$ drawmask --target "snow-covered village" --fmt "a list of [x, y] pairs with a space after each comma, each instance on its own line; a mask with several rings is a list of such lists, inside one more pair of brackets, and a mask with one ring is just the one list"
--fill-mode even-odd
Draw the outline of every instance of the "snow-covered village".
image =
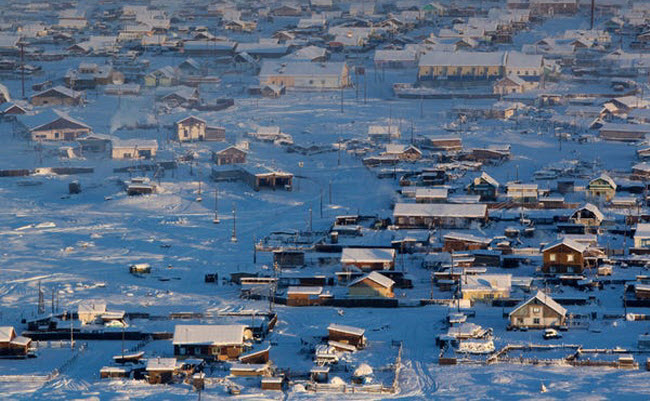
[[627, 399], [650, 399], [650, 2], [644, 0], [96, 0], [3, 0], [0, 15], [0, 244], [0, 400], [232, 400]]

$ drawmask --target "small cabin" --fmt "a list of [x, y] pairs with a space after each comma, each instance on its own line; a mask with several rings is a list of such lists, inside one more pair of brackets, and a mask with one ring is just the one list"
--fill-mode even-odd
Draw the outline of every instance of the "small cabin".
[[575, 210], [571, 215], [569, 219], [570, 222], [588, 227], [599, 227], [604, 219], [604, 216], [596, 206], [590, 203], [588, 203], [583, 206]]
[[0, 326], [0, 356], [26, 356], [29, 352], [32, 340], [27, 337], [17, 335], [15, 329], [11, 326]]
[[472, 194], [479, 195], [481, 201], [492, 201], [496, 200], [497, 195], [499, 188], [499, 182], [483, 171], [480, 176], [473, 179], [473, 180], [467, 187], [467, 193]]
[[287, 290], [287, 306], [308, 306], [319, 305], [332, 296], [328, 293], [323, 291], [323, 287], [319, 286], [290, 286]]
[[149, 384], [167, 384], [172, 382], [174, 374], [179, 368], [176, 358], [151, 358], [147, 360], [146, 369], [147, 377]]
[[226, 361], [227, 360], [237, 360], [247, 347], [245, 342], [252, 338], [252, 333], [245, 325], [176, 325], [173, 337], [174, 355], [179, 358], [195, 357], [210, 360]]
[[396, 282], [376, 271], [373, 271], [369, 274], [361, 277], [348, 284], [348, 294], [350, 297], [367, 298], [374, 298], [378, 297], [385, 298], [394, 298], [393, 288]]
[[205, 140], [206, 134], [206, 128], [207, 124], [205, 120], [199, 118], [194, 116], [189, 116], [175, 123], [176, 129], [177, 138], [180, 142], [191, 141], [201, 141]]
[[229, 146], [224, 149], [214, 152], [213, 157], [214, 162], [218, 165], [241, 164], [246, 163], [247, 152], [235, 146]]
[[332, 341], [351, 345], [359, 349], [366, 347], [365, 329], [345, 325], [335, 324], [333, 323], [328, 326], [328, 341]]
[[373, 270], [391, 270], [394, 268], [396, 251], [394, 249], [374, 248], [345, 248], [342, 250], [341, 263], [345, 269], [346, 268], [355, 267], [366, 271]]
[[617, 185], [614, 181], [610, 176], [605, 174], [601, 174], [600, 176], [590, 181], [586, 187], [587, 197], [594, 200], [599, 201], [605, 201], [609, 202], [614, 198], [617, 189]]

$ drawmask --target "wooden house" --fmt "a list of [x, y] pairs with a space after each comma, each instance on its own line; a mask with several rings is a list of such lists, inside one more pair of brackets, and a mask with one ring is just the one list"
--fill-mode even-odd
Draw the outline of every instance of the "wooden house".
[[430, 136], [425, 138], [425, 145], [435, 151], [450, 152], [458, 152], [463, 149], [462, 138], [458, 137], [434, 137]]
[[405, 203], [397, 203], [394, 208], [393, 215], [393, 222], [399, 229], [424, 228], [431, 228], [435, 227], [446, 228], [466, 228], [470, 227], [472, 223], [482, 224], [488, 222], [488, 213], [487, 206], [483, 204], [464, 204], [460, 203], [456, 204], [449, 203], [431, 204]]
[[83, 100], [83, 92], [79, 92], [62, 86], [56, 86], [45, 90], [44, 90], [31, 96], [30, 103], [35, 106], [53, 106], [57, 105], [74, 106], [81, 104]]
[[28, 124], [37, 123], [38, 120], [42, 121], [47, 119], [47, 122], [29, 128], [31, 139], [35, 141], [73, 141], [83, 135], [88, 134], [92, 131], [91, 127], [78, 120], [66, 115], [60, 114], [52, 115], [39, 115], [24, 119]]
[[650, 248], [650, 223], [638, 223], [635, 228], [634, 235], [634, 248]]
[[318, 286], [290, 286], [287, 290], [287, 306], [308, 306], [319, 305], [332, 296], [328, 293], [324, 293], [322, 287]]
[[158, 148], [157, 140], [131, 139], [126, 140], [116, 139], [111, 140], [111, 157], [114, 159], [150, 159], [156, 156]]
[[448, 199], [448, 188], [437, 188], [417, 187], [415, 190], [415, 199], [416, 203], [446, 203]]
[[348, 284], [348, 294], [350, 297], [369, 298], [381, 297], [386, 298], [394, 298], [393, 288], [396, 282], [376, 271], [374, 271], [353, 281]]
[[566, 273], [573, 273], [578, 274], [582, 273], [585, 267], [585, 254], [587, 246], [567, 238], [563, 238], [549, 244], [542, 249], [543, 259], [542, 271], [547, 274]]
[[583, 225], [589, 227], [599, 227], [604, 219], [604, 216], [596, 206], [590, 203], [588, 203], [583, 206], [575, 210], [570, 216], [569, 221], [575, 224]]
[[600, 137], [605, 140], [631, 142], [641, 141], [645, 139], [647, 134], [650, 133], [650, 124], [638, 124], [616, 123], [606, 123], [600, 128], [599, 133]]
[[81, 148], [82, 153], [95, 153], [108, 154], [111, 145], [111, 141], [113, 137], [107, 135], [92, 133], [78, 138], [77, 141]]
[[345, 325], [335, 324], [333, 323], [328, 326], [328, 341], [333, 341], [354, 346], [358, 349], [364, 348], [366, 346], [365, 329]]
[[229, 146], [221, 150], [214, 152], [213, 157], [214, 162], [218, 165], [241, 164], [246, 163], [247, 152], [235, 146]]
[[152, 358], [148, 359], [145, 367], [149, 384], [167, 384], [172, 382], [174, 375], [180, 368], [176, 358]]
[[158, 86], [169, 87], [175, 85], [177, 82], [176, 72], [174, 68], [170, 66], [166, 66], [158, 69], [144, 76], [144, 80], [145, 86], [152, 87]]
[[279, 250], [275, 250], [273, 253], [273, 258], [274, 264], [280, 268], [290, 268], [301, 267], [305, 265], [305, 256], [304, 252], [300, 251]]
[[238, 359], [240, 363], [253, 364], [260, 364], [269, 362], [270, 346], [269, 347], [244, 354], [240, 355]]
[[496, 94], [502, 95], [518, 93], [524, 93], [528, 87], [526, 82], [522, 78], [517, 75], [512, 74], [507, 76], [496, 81], [493, 87], [493, 93]]
[[31, 344], [32, 339], [22, 336], [18, 336], [12, 326], [0, 326], [0, 356], [25, 356], [28, 354]]
[[482, 172], [480, 176], [473, 179], [473, 180], [467, 187], [467, 192], [470, 194], [474, 194], [479, 195], [481, 201], [492, 201], [496, 200], [497, 195], [500, 185], [498, 181], [493, 178], [485, 172]]
[[286, 387], [286, 379], [280, 376], [278, 377], [263, 377], [261, 380], [261, 390], [270, 390], [283, 391]]
[[382, 154], [385, 156], [394, 156], [398, 159], [402, 161], [408, 161], [413, 162], [418, 160], [422, 158], [422, 152], [416, 147], [412, 145], [394, 144], [387, 144], [385, 152]]
[[609, 175], [605, 174], [601, 174], [600, 176], [590, 181], [589, 182], [586, 188], [587, 196], [589, 199], [593, 199], [599, 201], [604, 201], [608, 202], [612, 200], [616, 193], [617, 186], [613, 179]]
[[263, 188], [278, 189], [284, 189], [288, 191], [292, 191], [293, 174], [269, 168], [269, 167], [259, 165], [253, 166], [248, 165], [242, 168], [244, 181], [248, 183], [256, 192]]
[[538, 290], [536, 295], [516, 306], [508, 315], [510, 327], [537, 329], [555, 327], [560, 327], [566, 325], [566, 309], [560, 305], [548, 295]]
[[505, 71], [506, 52], [472, 52], [460, 51], [456, 52], [436, 51], [432, 51], [422, 55], [419, 60], [418, 67], [418, 80], [422, 82], [431, 81], [443, 82], [454, 81], [477, 81], [493, 80], [503, 76]]
[[398, 126], [384, 125], [370, 125], [368, 128], [368, 139], [372, 141], [379, 142], [384, 142], [389, 141], [392, 139], [398, 139], [402, 136], [400, 130]]
[[342, 248], [341, 264], [346, 268], [355, 267], [366, 271], [373, 270], [391, 270], [394, 268], [396, 251], [394, 249], [372, 248]]
[[179, 358], [197, 357], [203, 359], [223, 361], [230, 360], [237, 360], [247, 347], [245, 342], [252, 337], [252, 332], [243, 325], [176, 325], [173, 337], [174, 355]]
[[175, 122], [177, 138], [180, 142], [191, 141], [201, 141], [205, 140], [206, 134], [206, 128], [207, 124], [205, 120], [199, 118], [194, 116], [190, 116]]
[[530, 184], [512, 183], [512, 182], [507, 184], [507, 190], [506, 195], [512, 202], [523, 203], [536, 203], [538, 200], [538, 184]]
[[287, 88], [320, 89], [339, 89], [351, 86], [351, 81], [349, 68], [345, 62], [315, 62], [300, 60], [270, 60], [266, 59], [262, 64], [259, 74], [259, 81], [260, 85], [270, 84], [283, 86]]
[[464, 274], [460, 279], [461, 287], [462, 299], [473, 301], [490, 301], [494, 299], [509, 298], [511, 289], [512, 276], [509, 274], [480, 274], [476, 275]]
[[100, 369], [100, 378], [105, 379], [120, 379], [129, 378], [131, 370], [125, 367], [111, 366], [105, 366]]

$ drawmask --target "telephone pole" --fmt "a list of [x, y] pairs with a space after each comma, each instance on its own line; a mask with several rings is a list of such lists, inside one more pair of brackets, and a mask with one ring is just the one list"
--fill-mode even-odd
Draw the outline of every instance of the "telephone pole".
[[235, 243], [236, 241], [237, 243], [236, 228], [236, 210], [234, 202], [232, 211], [233, 215], [233, 224], [231, 242]]

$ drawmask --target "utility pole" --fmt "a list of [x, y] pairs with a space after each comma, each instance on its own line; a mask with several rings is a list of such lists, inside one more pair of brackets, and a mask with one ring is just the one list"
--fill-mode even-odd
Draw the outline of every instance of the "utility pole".
[[219, 218], [218, 217], [218, 188], [219, 187], [215, 188], [215, 199], [214, 214], [213, 223], [215, 224], [219, 224], [220, 222]]
[[320, 194], [320, 217], [322, 220], [323, 216], [323, 191], [321, 187]]
[[309, 211], [309, 232], [311, 233], [313, 228], [313, 224], [312, 226], [313, 221], [312, 217], [313, 217], [312, 213], [312, 209], [310, 206]]
[[236, 231], [236, 210], [234, 202], [232, 211], [233, 215], [233, 224], [231, 240], [233, 243], [237, 242]]
[[25, 74], [24, 53], [24, 43], [21, 42], [19, 45], [20, 47], [21, 68], [21, 76], [22, 94], [22, 98], [25, 99]]
[[590, 26], [590, 30], [593, 30], [594, 26], [594, 18], [595, 4], [595, 0], [591, 0], [591, 11]]

